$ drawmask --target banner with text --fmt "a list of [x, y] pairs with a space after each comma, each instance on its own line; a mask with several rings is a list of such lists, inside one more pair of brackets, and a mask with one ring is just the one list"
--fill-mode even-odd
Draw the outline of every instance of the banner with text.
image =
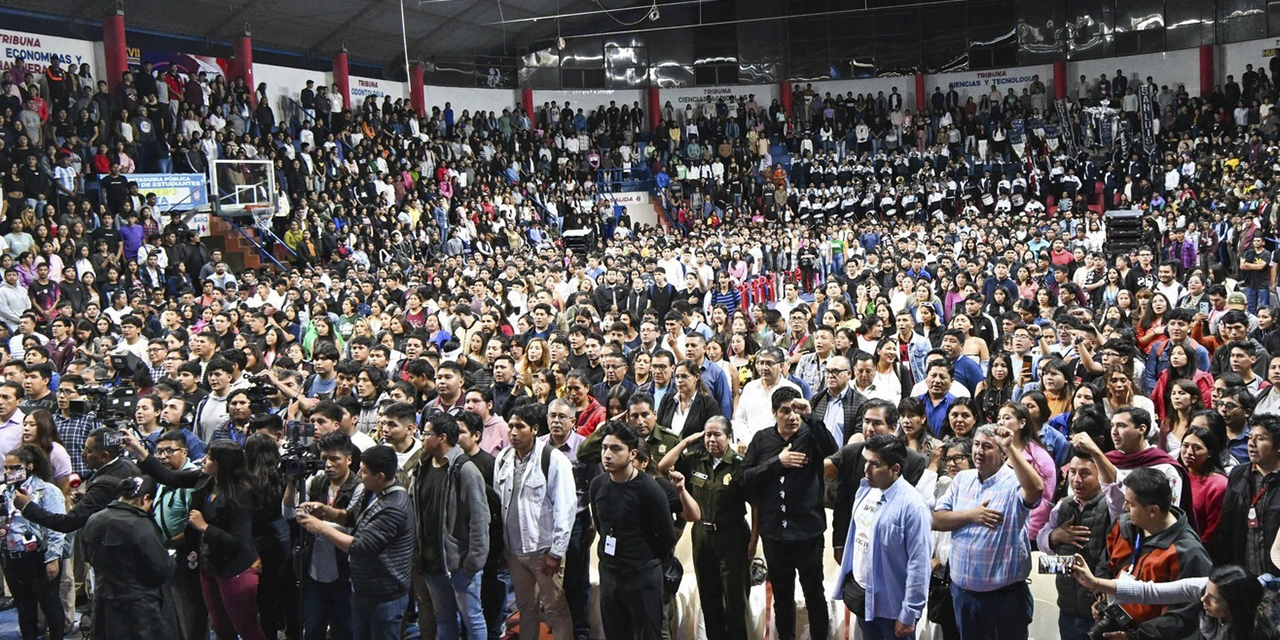
[[660, 100], [662, 104], [669, 102], [677, 109], [681, 109], [688, 104], [714, 103], [723, 100], [727, 102], [731, 100], [748, 99], [753, 96], [758, 105], [768, 106], [774, 99], [778, 98], [778, 85], [743, 85], [731, 86], [660, 89]]
[[52, 59], [58, 59], [63, 69], [79, 68], [82, 63], [89, 63], [94, 75], [98, 76], [93, 42], [8, 30], [0, 30], [0, 71], [10, 70], [20, 57], [23, 61], [24, 67], [29, 73], [43, 74]]
[[390, 96], [393, 100], [406, 98], [404, 83], [363, 77], [351, 76], [349, 82], [352, 106], [354, 111], [356, 106], [362, 104], [366, 98], [372, 96], [380, 102], [384, 96]]
[[157, 197], [157, 214], [171, 210], [184, 211], [208, 205], [205, 175], [199, 174], [129, 174], [128, 179], [138, 185], [140, 193], [144, 195], [154, 193]]

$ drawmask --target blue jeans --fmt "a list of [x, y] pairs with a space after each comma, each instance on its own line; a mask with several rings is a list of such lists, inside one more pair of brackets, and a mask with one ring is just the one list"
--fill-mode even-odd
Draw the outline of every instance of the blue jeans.
[[1269, 305], [1270, 291], [1266, 288], [1256, 288], [1244, 287], [1244, 292], [1246, 297], [1248, 313], [1252, 314], [1256, 314], [1259, 307], [1264, 307]]
[[898, 640], [895, 631], [895, 620], [884, 618], [874, 618], [870, 620], [864, 620], [858, 616], [857, 623], [862, 635], [862, 640]]
[[330, 630], [332, 638], [336, 640], [343, 640], [351, 637], [352, 593], [349, 580], [336, 580], [330, 583], [321, 583], [304, 577], [301, 584], [303, 620], [304, 627], [303, 636], [304, 640], [324, 640], [326, 636], [326, 629]]
[[481, 573], [469, 574], [459, 571], [452, 574], [438, 573], [429, 573], [424, 576], [435, 613], [438, 640], [459, 640], [461, 628], [465, 628], [467, 639], [487, 639], [487, 628], [481, 603]]
[[399, 640], [401, 621], [408, 602], [408, 595], [406, 594], [392, 600], [379, 602], [354, 596], [351, 599], [352, 640]]
[[953, 583], [951, 587], [958, 629], [963, 640], [1027, 640], [1029, 624], [1032, 618], [1033, 602], [1029, 587], [1024, 580], [990, 592], [976, 592], [963, 589]]
[[1086, 640], [1088, 631], [1096, 621], [1090, 616], [1083, 616], [1066, 613], [1060, 613], [1058, 622], [1060, 637], [1061, 640]]

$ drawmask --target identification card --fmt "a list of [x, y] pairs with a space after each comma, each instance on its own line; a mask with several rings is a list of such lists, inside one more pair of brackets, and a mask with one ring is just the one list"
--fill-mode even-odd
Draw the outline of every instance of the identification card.
[[604, 553], [608, 556], [615, 556], [616, 552], [616, 544], [617, 542], [616, 538], [610, 535], [606, 535], [603, 542], [604, 546]]
[[1257, 529], [1260, 525], [1257, 515], [1256, 508], [1251, 506], [1247, 514], [1247, 524], [1249, 529]]

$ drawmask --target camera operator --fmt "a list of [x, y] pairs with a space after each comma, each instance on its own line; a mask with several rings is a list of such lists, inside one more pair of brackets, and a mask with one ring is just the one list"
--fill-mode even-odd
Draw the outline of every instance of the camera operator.
[[[176, 570], [165, 584], [165, 592], [174, 605], [180, 640], [204, 640], [208, 638], [208, 613], [202, 596], [198, 566], [198, 540], [185, 534], [188, 523], [193, 489], [160, 485], [155, 500], [153, 518], [158, 525], [168, 548], [173, 549], [177, 564]], [[190, 460], [191, 453], [183, 430], [168, 430], [159, 435], [154, 444], [154, 456], [173, 471], [189, 471], [197, 468]], [[139, 407], [155, 399], [151, 395], [139, 400]]]
[[[159, 421], [164, 428], [160, 434], [148, 439], [153, 449], [162, 434], [172, 432], [179, 432], [183, 434], [190, 459], [195, 460], [203, 460], [206, 450], [206, 444], [187, 427], [189, 420], [189, 404], [182, 397], [173, 397], [163, 403]], [[159, 397], [149, 395], [139, 399], [140, 404], [145, 398], [151, 398], [155, 402]]]
[[89, 434], [83, 449], [83, 458], [89, 470], [93, 471], [82, 496], [71, 510], [64, 514], [50, 513], [37, 504], [31, 503], [31, 497], [23, 490], [18, 490], [13, 497], [13, 504], [28, 520], [45, 527], [65, 533], [75, 531], [83, 527], [90, 516], [107, 507], [117, 496], [118, 486], [113, 480], [143, 475], [141, 471], [133, 462], [121, 457], [123, 452], [121, 434], [118, 430], [100, 427]]
[[56, 395], [58, 411], [54, 414], [54, 422], [60, 439], [71, 458], [73, 472], [83, 478], [88, 475], [89, 470], [83, 459], [82, 454], [88, 434], [100, 426], [92, 413], [88, 411], [78, 389], [86, 384], [84, 378], [78, 375], [66, 374], [61, 378]]
[[[333, 638], [349, 638], [351, 634], [351, 594], [350, 569], [347, 553], [340, 551], [328, 539], [303, 531], [297, 540], [295, 556], [300, 572], [304, 640], [323, 640], [327, 630], [332, 630]], [[316, 440], [317, 447], [325, 468], [306, 479], [304, 501], [310, 499], [344, 511], [354, 502], [359, 505], [365, 489], [351, 469], [356, 450], [346, 433], [332, 432]], [[292, 476], [284, 493], [283, 506], [285, 514], [294, 514], [297, 486]]]
[[[1123, 480], [1125, 513], [1111, 529], [1107, 539], [1106, 556], [1096, 572], [1101, 577], [1130, 576], [1137, 580], [1163, 582], [1208, 575], [1214, 566], [1182, 511], [1173, 505], [1173, 492], [1167, 477], [1155, 468], [1143, 467], [1133, 471]], [[1127, 629], [1114, 624], [1101, 630], [1107, 632], [1127, 632], [1129, 640], [1154, 640], [1160, 638], [1184, 638], [1197, 629], [1197, 604], [1192, 602], [1178, 605], [1127, 604], [1122, 607], [1133, 620]], [[1112, 623], [1108, 616], [1098, 624]]]
[[[301, 374], [296, 371], [269, 368], [259, 374], [260, 384], [271, 384], [277, 391], [268, 397], [268, 412], [280, 415], [286, 420], [295, 420], [304, 413], [303, 401], [307, 400], [303, 393], [303, 384], [304, 380]], [[315, 405], [312, 401], [307, 408]]]
[[236, 389], [229, 392], [227, 399], [228, 421], [215, 429], [210, 439], [210, 443], [222, 440], [229, 440], [238, 445], [243, 447], [249, 433], [248, 424], [252, 415], [250, 393], [245, 389]]
[[[384, 445], [372, 448], [362, 456], [360, 476], [365, 495], [359, 500], [352, 500], [353, 509], [339, 509], [318, 501], [305, 502], [297, 515], [298, 522], [309, 533], [326, 539], [336, 548], [349, 554], [352, 588], [352, 617], [353, 637], [384, 640], [399, 638], [401, 618], [407, 606], [411, 569], [414, 559], [416, 525], [410, 495], [396, 480], [396, 455], [391, 448]], [[325, 520], [345, 525], [341, 528], [331, 527]]]

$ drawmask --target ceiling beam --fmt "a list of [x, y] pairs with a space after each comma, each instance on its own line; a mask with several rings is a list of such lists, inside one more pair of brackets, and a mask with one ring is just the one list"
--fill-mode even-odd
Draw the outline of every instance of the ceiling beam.
[[[256, 7], [261, 8], [268, 8], [272, 5], [277, 4], [279, 0], [246, 0], [229, 13], [226, 18], [220, 21], [203, 35], [206, 40], [216, 40], [221, 31], [230, 25], [243, 22], [243, 18], [247, 15], [250, 10]], [[239, 35], [239, 29], [236, 34]]]

